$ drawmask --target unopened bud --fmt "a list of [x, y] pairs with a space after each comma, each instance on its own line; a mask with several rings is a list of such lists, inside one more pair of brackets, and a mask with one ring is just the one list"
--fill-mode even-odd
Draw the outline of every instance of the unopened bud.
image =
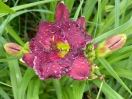
[[125, 43], [127, 38], [126, 34], [118, 34], [116, 35], [115, 35], [111, 37], [104, 41], [100, 44], [99, 45], [96, 50], [96, 56], [98, 57], [102, 57], [106, 56], [111, 53], [117, 50], [122, 47]]
[[22, 48], [21, 46], [15, 43], [6, 43], [4, 46], [4, 48], [8, 54], [14, 56], [18, 56]]
[[85, 46], [83, 53], [84, 51], [84, 57], [87, 58], [89, 63], [92, 64], [95, 58], [95, 49], [94, 51], [95, 47], [94, 44], [90, 43], [91, 44], [87, 44], [86, 47]]

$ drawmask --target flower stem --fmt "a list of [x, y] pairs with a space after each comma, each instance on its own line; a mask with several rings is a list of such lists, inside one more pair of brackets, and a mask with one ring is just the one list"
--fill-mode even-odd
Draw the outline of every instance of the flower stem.
[[74, 81], [73, 84], [73, 89], [74, 99], [82, 99], [85, 86], [86, 80], [82, 81]]
[[54, 88], [55, 88], [57, 96], [57, 99], [62, 99], [62, 93], [60, 81], [56, 79], [51, 80], [53, 81]]

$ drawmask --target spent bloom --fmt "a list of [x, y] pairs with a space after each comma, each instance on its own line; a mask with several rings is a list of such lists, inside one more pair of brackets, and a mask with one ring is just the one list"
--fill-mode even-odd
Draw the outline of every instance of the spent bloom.
[[77, 80], [82, 80], [86, 79], [89, 75], [91, 70], [90, 65], [90, 64], [86, 58], [84, 58], [83, 52], [83, 48], [88, 44], [92, 42], [92, 38], [88, 35], [85, 29], [85, 21], [84, 17], [80, 17], [77, 21], [73, 21], [69, 19], [69, 12], [66, 6], [61, 2], [57, 5], [56, 11], [56, 15], [55, 22], [40, 22], [38, 27], [36, 37], [33, 38], [29, 43], [29, 45], [30, 53], [26, 54], [24, 54], [23, 59], [24, 62], [25, 60], [25, 63], [35, 70], [36, 74], [38, 75], [40, 79], [45, 80], [48, 78], [60, 78], [65, 75], [67, 75]]

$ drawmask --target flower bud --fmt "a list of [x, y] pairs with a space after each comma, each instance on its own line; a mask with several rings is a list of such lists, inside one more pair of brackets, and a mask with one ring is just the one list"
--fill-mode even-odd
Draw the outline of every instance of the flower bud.
[[85, 46], [83, 53], [84, 51], [84, 57], [87, 58], [89, 63], [92, 64], [95, 58], [95, 49], [94, 51], [95, 47], [95, 44], [94, 46], [91, 42], [90, 44], [87, 44], [86, 47]]
[[22, 48], [21, 46], [15, 43], [6, 43], [4, 46], [4, 48], [8, 54], [14, 56], [18, 56]]
[[99, 45], [96, 50], [96, 56], [99, 57], [103, 57], [117, 50], [122, 47], [125, 43], [127, 38], [126, 34], [118, 34], [116, 35], [115, 35], [111, 37], [104, 41], [100, 44]]

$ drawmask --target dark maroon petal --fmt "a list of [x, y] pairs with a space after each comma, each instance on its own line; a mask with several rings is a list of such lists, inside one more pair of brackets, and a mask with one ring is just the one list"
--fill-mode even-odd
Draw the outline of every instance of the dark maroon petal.
[[37, 33], [36, 37], [31, 40], [29, 44], [30, 52], [35, 54], [45, 49], [46, 50], [49, 48], [51, 39], [52, 39], [51, 35], [47, 35], [49, 34], [48, 31], [49, 31], [48, 28], [52, 27], [53, 23], [45, 22], [40, 22], [40, 23], [37, 30], [38, 30]]
[[98, 44], [96, 42], [94, 45], [94, 51], [98, 46]]
[[67, 73], [68, 75], [76, 80], [82, 80], [86, 79], [89, 75], [91, 70], [90, 69], [90, 65], [87, 60], [88, 59], [86, 59], [82, 56], [79, 57], [75, 60], [73, 64], [73, 68], [71, 69], [72, 70]]
[[85, 28], [85, 24], [86, 22], [84, 17], [80, 17], [77, 21], [80, 25], [83, 25], [81, 26]]
[[[48, 22], [40, 22], [37, 30], [37, 34], [42, 34], [44, 36], [48, 36], [55, 33], [53, 32], [55, 31], [50, 31], [50, 29], [52, 29], [54, 25], [54, 23]], [[49, 35], [49, 33], [50, 33], [50, 34]]]
[[49, 51], [51, 46], [51, 42], [55, 42], [53, 40], [54, 37], [54, 40], [58, 40], [62, 41], [66, 40], [64, 38], [63, 31], [57, 24], [46, 22], [41, 22], [39, 25], [36, 37], [35, 38], [35, 43], [40, 49], [44, 51], [44, 50]]
[[77, 49], [75, 48], [80, 48], [80, 49], [84, 48], [86, 44], [92, 42], [92, 40], [91, 36], [88, 35], [86, 31], [81, 24], [78, 23], [73, 21], [66, 21], [66, 22], [61, 25], [63, 26], [61, 26], [64, 31], [65, 36], [69, 43], [71, 47]]
[[46, 50], [49, 49], [51, 41], [52, 41], [52, 38], [54, 33], [51, 33], [53, 32], [49, 30], [52, 29], [54, 24], [53, 23], [45, 22], [41, 22], [38, 27], [38, 29], [37, 34], [35, 38], [36, 40], [36, 44], [41, 48], [45, 48]]
[[23, 61], [29, 66], [33, 68], [34, 64], [33, 62], [34, 60], [34, 55], [32, 54], [24, 54], [24, 56], [22, 58]]
[[35, 56], [34, 65], [34, 67], [33, 67], [36, 72], [36, 74], [41, 78], [39, 79], [46, 80], [48, 78], [60, 78], [68, 72], [71, 68], [74, 60], [73, 56], [70, 57], [68, 56], [64, 58], [59, 58], [56, 53], [51, 52], [53, 53], [51, 53], [41, 52], [37, 55], [39, 56]]
[[57, 6], [56, 11], [56, 23], [60, 23], [69, 19], [69, 12], [67, 8], [64, 4], [65, 3], [60, 2]]
[[93, 39], [86, 31], [86, 33], [85, 37], [86, 41], [87, 44], [92, 42], [93, 40]]
[[36, 42], [35, 38], [31, 39], [31, 41], [29, 43], [30, 52], [36, 54], [34, 53], [38, 53], [40, 50], [40, 46], [39, 48]]

